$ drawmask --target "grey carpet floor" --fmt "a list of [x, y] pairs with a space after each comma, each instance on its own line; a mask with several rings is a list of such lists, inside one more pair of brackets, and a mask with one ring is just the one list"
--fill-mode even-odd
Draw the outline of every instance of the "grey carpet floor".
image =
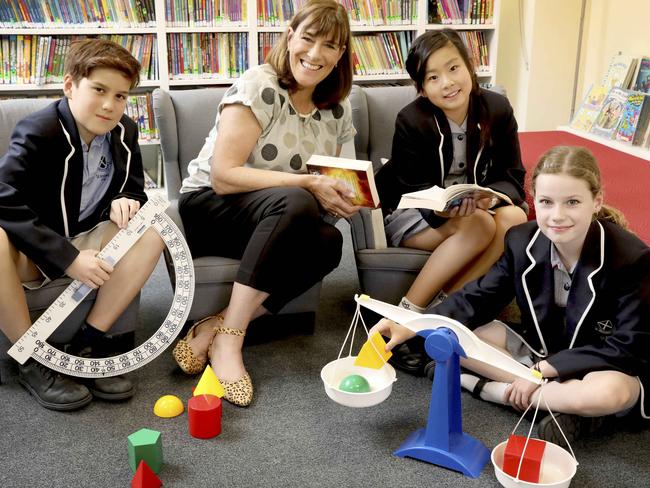
[[[159, 475], [166, 487], [219, 487], [414, 487], [499, 486], [489, 463], [477, 480], [416, 460], [397, 458], [392, 453], [411, 432], [425, 425], [430, 396], [431, 381], [399, 373], [390, 398], [379, 405], [365, 409], [350, 409], [334, 403], [325, 394], [319, 374], [322, 367], [337, 356], [354, 310], [353, 296], [358, 285], [346, 224], [339, 224], [346, 238], [343, 261], [338, 269], [326, 278], [314, 335], [279, 333], [277, 338], [252, 344], [245, 348], [245, 360], [257, 391], [253, 405], [243, 410], [224, 403], [221, 436], [205, 441], [189, 437], [186, 413], [174, 419], [160, 419], [151, 412], [156, 399], [165, 394], [174, 394], [186, 401], [198, 379], [185, 376], [175, 366], [168, 352], [131, 375], [137, 383], [138, 393], [129, 402], [114, 404], [96, 401], [81, 411], [70, 413], [51, 412], [40, 407], [17, 382], [15, 364], [3, 351], [0, 356], [3, 383], [0, 387], [0, 487], [129, 487], [132, 476], [127, 460], [127, 436], [145, 426], [162, 432], [164, 465]], [[636, 431], [613, 425], [599, 436], [577, 441], [574, 448], [580, 463], [572, 487], [650, 487], [650, 465], [647, 460], [650, 435], [649, 429]], [[476, 400], [463, 392], [463, 429], [486, 444], [490, 449], [507, 437], [519, 418], [515, 412]], [[142, 292], [140, 341], [157, 328], [168, 309], [172, 291], [161, 264]]]

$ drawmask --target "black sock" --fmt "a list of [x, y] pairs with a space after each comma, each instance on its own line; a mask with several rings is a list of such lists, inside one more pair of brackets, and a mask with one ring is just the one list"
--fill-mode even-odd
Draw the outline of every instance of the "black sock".
[[72, 354], [76, 354], [87, 348], [96, 350], [98, 345], [105, 336], [105, 332], [101, 331], [85, 321], [72, 339], [69, 349]]

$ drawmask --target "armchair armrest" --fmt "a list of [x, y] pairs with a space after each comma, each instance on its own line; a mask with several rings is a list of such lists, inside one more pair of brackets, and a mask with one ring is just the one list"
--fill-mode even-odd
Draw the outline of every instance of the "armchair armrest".
[[365, 249], [385, 249], [387, 246], [382, 214], [380, 209], [376, 209], [362, 208], [354, 215], [347, 219], [350, 225], [352, 241], [355, 252]]

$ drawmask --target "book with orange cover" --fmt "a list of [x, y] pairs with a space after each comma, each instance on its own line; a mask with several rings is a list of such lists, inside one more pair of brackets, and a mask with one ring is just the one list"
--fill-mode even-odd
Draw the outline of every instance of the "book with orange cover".
[[322, 175], [334, 178], [343, 181], [346, 185], [355, 195], [352, 201], [353, 205], [375, 208], [379, 206], [379, 198], [375, 183], [373, 167], [370, 161], [357, 160], [330, 156], [316, 155], [312, 155], [306, 164], [307, 169], [309, 173]]

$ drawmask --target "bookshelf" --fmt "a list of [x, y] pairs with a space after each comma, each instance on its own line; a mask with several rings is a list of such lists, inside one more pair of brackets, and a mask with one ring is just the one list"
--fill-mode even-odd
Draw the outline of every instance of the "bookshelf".
[[[64, 38], [103, 35], [119, 36], [123, 39], [138, 36], [153, 39], [150, 73], [142, 79], [140, 89], [185, 87], [232, 84], [238, 74], [261, 61], [263, 37], [271, 38], [283, 32], [294, 8], [289, 2], [278, 0], [241, 0], [241, 4], [234, 2], [211, 2], [203, 0], [139, 0], [128, 2], [121, 0], [43, 0], [39, 3], [17, 2], [22, 5], [49, 6], [49, 12], [26, 11], [30, 18], [22, 25], [0, 26], [0, 40], [13, 36], [30, 36], [35, 45], [41, 37]], [[361, 41], [360, 47], [374, 65], [371, 69], [357, 70], [355, 82], [386, 82], [405, 81], [409, 79], [400, 62], [410, 41], [425, 31], [447, 27], [484, 38], [485, 44], [481, 52], [490, 59], [477, 72], [480, 82], [489, 84], [495, 81], [500, 0], [339, 0], [350, 12], [353, 35]], [[62, 85], [56, 82], [36, 83], [0, 83], [0, 96], [24, 96], [30, 92], [59, 91]], [[454, 18], [453, 6], [458, 4], [481, 7], [487, 12], [493, 11], [492, 20], [487, 23], [465, 23], [463, 19]], [[214, 60], [223, 60], [227, 52], [237, 61], [237, 66], [215, 66]], [[179, 70], [179, 53], [184, 50], [195, 58]], [[214, 53], [212, 64], [199, 59], [205, 52]], [[11, 14], [10, 7], [0, 7], [0, 20]], [[45, 21], [50, 18], [76, 20], [77, 24]], [[142, 10], [135, 12], [133, 8], [117, 9], [128, 4], [141, 6]], [[0, 57], [6, 58], [6, 50], [0, 41]], [[306, 0], [293, 0], [293, 6], [302, 4]], [[3, 58], [5, 70], [10, 62]], [[195, 16], [188, 21], [191, 12]], [[109, 11], [101, 10], [106, 5]]]
[[620, 141], [608, 139], [590, 133], [575, 129], [569, 126], [564, 125], [557, 127], [557, 130], [569, 133], [588, 140], [604, 145], [616, 150], [645, 160], [650, 162], [650, 149], [643, 147], [626, 144]]

